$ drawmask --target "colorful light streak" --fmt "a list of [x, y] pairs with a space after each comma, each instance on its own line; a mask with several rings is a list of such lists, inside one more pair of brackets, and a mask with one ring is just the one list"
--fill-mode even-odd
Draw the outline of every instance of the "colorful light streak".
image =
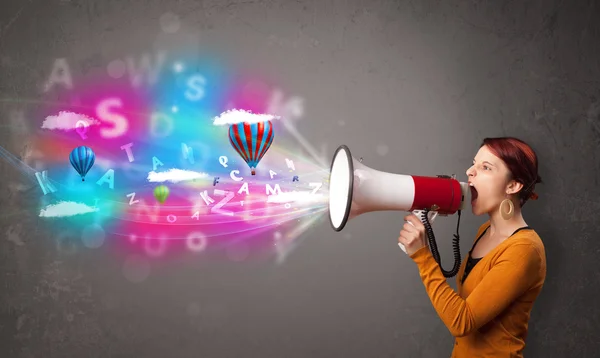
[[[97, 74], [67, 81], [54, 70], [45, 88], [47, 97], [39, 101], [13, 101], [32, 104], [31, 127], [39, 129], [29, 139], [29, 152], [38, 153], [42, 168], [32, 168], [1, 147], [0, 155], [38, 186], [40, 202], [36, 211], [46, 220], [67, 220], [70, 226], [89, 232], [90, 225], [97, 227], [120, 248], [148, 250], [150, 243], [160, 242], [163, 249], [151, 251], [153, 257], [167, 247], [181, 247], [194, 252], [244, 241], [252, 247], [273, 249], [273, 237], [281, 238], [284, 230], [287, 243], [291, 242], [324, 216], [326, 210], [328, 169], [314, 159], [315, 151], [304, 143], [298, 143], [298, 131], [290, 131], [292, 119], [284, 113], [280, 88], [254, 76], [242, 76], [212, 61], [194, 62], [178, 58], [172, 61], [165, 59], [160, 68], [147, 68], [119, 78], [114, 76]], [[255, 176], [250, 175], [250, 169], [228, 141], [228, 120], [249, 113], [255, 113], [271, 119], [276, 134], [274, 142], [257, 167]], [[81, 144], [93, 148], [97, 161], [83, 182], [68, 161], [70, 151]], [[170, 194], [165, 204], [158, 203], [153, 195], [154, 188], [162, 183], [169, 187]], [[150, 75], [155, 81], [143, 81], [143, 75]], [[302, 156], [305, 151], [313, 155], [312, 159]], [[56, 62], [64, 70], [66, 62]], [[216, 118], [227, 123], [214, 122]]]

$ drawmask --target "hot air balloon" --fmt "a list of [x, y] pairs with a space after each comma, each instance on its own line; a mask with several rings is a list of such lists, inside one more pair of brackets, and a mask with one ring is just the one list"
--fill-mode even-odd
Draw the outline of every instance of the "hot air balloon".
[[169, 195], [169, 190], [167, 186], [163, 185], [158, 185], [154, 190], [154, 195], [157, 200], [162, 204], [164, 203]]
[[263, 121], [254, 123], [242, 122], [231, 125], [229, 129], [229, 137], [231, 145], [250, 167], [252, 175], [255, 175], [255, 169], [260, 161], [271, 145], [274, 137], [273, 127], [271, 121]]
[[81, 146], [76, 148], [71, 152], [69, 157], [71, 165], [72, 165], [82, 178], [82, 181], [84, 181], [86, 175], [93, 165], [95, 161], [95, 155], [92, 149], [86, 146]]

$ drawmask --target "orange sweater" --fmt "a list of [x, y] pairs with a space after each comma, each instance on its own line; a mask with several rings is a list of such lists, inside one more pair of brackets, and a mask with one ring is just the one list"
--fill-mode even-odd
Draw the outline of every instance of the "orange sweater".
[[[465, 270], [466, 260], [462, 262], [457, 278], [458, 294], [448, 284], [439, 266], [433, 257], [428, 246], [423, 247], [410, 256], [417, 265], [422, 280], [428, 295], [439, 316], [455, 338], [455, 343], [451, 358], [500, 357], [522, 357], [526, 339], [531, 309], [544, 284], [546, 273], [546, 261], [544, 245], [535, 231], [531, 229], [523, 229], [501, 243], [486, 255], [473, 268], [462, 285], [460, 281]], [[478, 228], [477, 238], [489, 227], [489, 220]]]

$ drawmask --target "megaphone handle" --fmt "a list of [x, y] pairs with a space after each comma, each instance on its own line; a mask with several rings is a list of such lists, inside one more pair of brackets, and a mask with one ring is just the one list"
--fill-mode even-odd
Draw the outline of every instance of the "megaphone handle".
[[[429, 211], [428, 214], [428, 220], [430, 224], [434, 221], [437, 216], [438, 212], [436, 211]], [[421, 221], [423, 223], [425, 223], [423, 216], [424, 210], [415, 210], [411, 212], [416, 215]], [[406, 248], [405, 247], [402, 243], [398, 243], [398, 246], [407, 254]], [[428, 245], [428, 240], [426, 240], [424, 244]], [[405, 222], [407, 222], [414, 226], [411, 222], [407, 221]]]

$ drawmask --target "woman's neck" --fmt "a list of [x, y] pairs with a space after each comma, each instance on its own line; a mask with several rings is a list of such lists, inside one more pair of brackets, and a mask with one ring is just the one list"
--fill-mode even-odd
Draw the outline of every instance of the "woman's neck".
[[522, 216], [521, 210], [515, 206], [514, 211], [512, 218], [507, 220], [503, 218], [498, 210], [496, 210], [489, 214], [490, 218], [490, 235], [496, 237], [501, 237], [505, 238], [510, 236], [513, 232], [519, 228], [527, 225]]

